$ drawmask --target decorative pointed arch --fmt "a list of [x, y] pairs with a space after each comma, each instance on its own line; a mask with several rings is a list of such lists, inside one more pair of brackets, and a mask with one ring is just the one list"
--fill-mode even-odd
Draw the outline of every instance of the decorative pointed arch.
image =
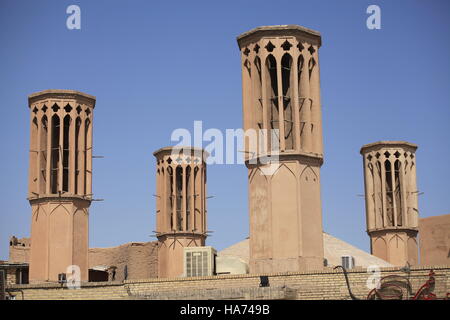
[[309, 173], [311, 176], [312, 174], [314, 180], [312, 181], [318, 181], [318, 177], [316, 173], [311, 167], [312, 166], [306, 166], [302, 171], [300, 175], [300, 181], [306, 175], [307, 178]]
[[377, 237], [374, 241], [373, 239], [372, 248], [372, 254], [373, 254], [382, 259], [386, 261], [388, 261], [387, 246], [386, 240], [382, 237]]
[[411, 264], [417, 264], [418, 260], [418, 245], [417, 241], [415, 237], [408, 237], [407, 243], [408, 251], [408, 260], [411, 261]]
[[267, 181], [267, 177], [266, 176], [262, 171], [260, 168], [255, 168], [250, 172], [249, 177], [249, 183], [253, 183], [252, 182], [256, 175], [260, 175], [263, 176], [266, 181]]
[[397, 248], [398, 247], [400, 243], [404, 243], [404, 241], [398, 234], [394, 233], [389, 239], [389, 243], [390, 245], [394, 244]]
[[37, 205], [32, 212], [32, 218], [36, 220], [38, 219], [40, 212], [39, 214], [40, 209], [40, 205]]
[[68, 210], [64, 204], [58, 204], [56, 207], [51, 210], [49, 216], [50, 216], [60, 207], [61, 207], [65, 210], [63, 211], [66, 212], [69, 216], [73, 214]]
[[395, 234], [389, 239], [388, 244], [388, 248], [389, 262], [394, 265], [404, 265], [406, 261], [404, 260], [406, 256], [407, 252], [406, 251], [406, 244], [403, 238], [398, 235], [399, 234]]
[[271, 214], [273, 253], [273, 259], [282, 259], [291, 257], [294, 251], [298, 257], [299, 238], [298, 225], [299, 227], [298, 214], [298, 209], [299, 203], [298, 194], [298, 182], [295, 174], [284, 162], [271, 177], [270, 185], [271, 199]]
[[173, 237], [173, 239], [168, 247], [168, 249], [175, 249], [176, 245], [181, 245], [179, 246], [183, 247], [182, 241], [181, 243], [180, 240], [175, 237], [174, 239]]
[[273, 180], [281, 171], [285, 169], [295, 178], [296, 176], [294, 172], [284, 163], [281, 163], [276, 170], [270, 177], [271, 180]]
[[159, 250], [160, 249], [167, 249], [167, 245], [165, 241], [158, 241]]
[[190, 239], [189, 240], [189, 241], [186, 247], [191, 247], [193, 243], [195, 245], [193, 246], [198, 246], [196, 239], [197, 240], [196, 238], [192, 238]]

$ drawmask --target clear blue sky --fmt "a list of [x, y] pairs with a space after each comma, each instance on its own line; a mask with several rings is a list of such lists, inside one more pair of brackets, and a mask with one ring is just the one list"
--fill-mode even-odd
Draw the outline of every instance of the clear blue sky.
[[[298, 24], [322, 32], [323, 44], [320, 53], [325, 162], [322, 168], [322, 194], [324, 230], [364, 250], [370, 249], [365, 229], [364, 198], [356, 196], [364, 193], [362, 165], [359, 149], [364, 144], [380, 140], [406, 140], [420, 145], [417, 152], [418, 186], [425, 193], [419, 197], [420, 215], [424, 217], [450, 213], [450, 1], [301, 1], [99, 1], [34, 1], [0, 0], [0, 96], [1, 100], [0, 215], [0, 259], [7, 259], [9, 235], [29, 236], [31, 211], [26, 199], [29, 138], [27, 94], [49, 88], [78, 90], [97, 96], [94, 125], [94, 155], [104, 155], [105, 159], [94, 159], [94, 194], [106, 201], [93, 203], [90, 212], [90, 247], [113, 246], [132, 241], [149, 241], [151, 232], [155, 229], [155, 162], [152, 151], [171, 144], [170, 137], [173, 128], [193, 128], [193, 120], [202, 120], [204, 128], [240, 128], [242, 122], [240, 58], [235, 36], [252, 28], [263, 25]], [[208, 228], [214, 232], [207, 242], [218, 250], [248, 237], [247, 183], [246, 168], [242, 165], [213, 165], [208, 168], [208, 191], [214, 198], [208, 200]], [[382, 30], [367, 30], [366, 25], [366, 9], [371, 3], [381, 6]], [[67, 30], [66, 25], [66, 7], [72, 4], [81, 6], [81, 30]]]

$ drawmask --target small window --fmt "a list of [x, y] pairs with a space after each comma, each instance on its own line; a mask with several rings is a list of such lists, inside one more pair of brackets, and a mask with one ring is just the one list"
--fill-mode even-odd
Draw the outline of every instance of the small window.
[[16, 271], [16, 284], [27, 284], [29, 283], [28, 268], [17, 268]]

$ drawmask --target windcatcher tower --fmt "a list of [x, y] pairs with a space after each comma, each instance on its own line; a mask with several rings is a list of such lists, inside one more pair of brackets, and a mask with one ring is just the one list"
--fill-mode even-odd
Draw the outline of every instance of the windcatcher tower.
[[[256, 273], [295, 271], [310, 269], [321, 269], [323, 265], [323, 244], [320, 190], [320, 168], [323, 162], [322, 130], [318, 51], [321, 44], [321, 33], [296, 25], [260, 27], [240, 35], [237, 39], [241, 54], [244, 130], [256, 132], [258, 149], [250, 139], [252, 133], [246, 135], [246, 164], [249, 170], [250, 254], [250, 273]], [[278, 157], [275, 163], [269, 164], [268, 158]], [[266, 133], [266, 139], [262, 138], [261, 133]]]
[[371, 253], [376, 256], [387, 261], [393, 265], [402, 266], [408, 262], [412, 265], [418, 265], [418, 246], [416, 237], [418, 232], [418, 194], [416, 182], [416, 163], [415, 152], [418, 146], [411, 143], [399, 141], [382, 141], [362, 146], [360, 153], [363, 157], [364, 165], [367, 231], [371, 241]]
[[66, 273], [68, 266], [75, 265], [80, 267], [81, 281], [88, 281], [88, 210], [92, 197], [92, 131], [95, 97], [77, 91], [67, 90], [48, 90], [31, 94], [28, 98], [30, 113], [30, 150], [28, 199], [32, 208], [30, 274], [30, 281], [57, 281], [59, 273]]
[[207, 154], [203, 149], [190, 147], [177, 148], [168, 147], [157, 150], [153, 153], [157, 160], [156, 177], [156, 208], [157, 212], [156, 227], [156, 235], [159, 241], [158, 258], [158, 273], [160, 278], [179, 277], [183, 275], [184, 247], [204, 246], [206, 237], [206, 161]]

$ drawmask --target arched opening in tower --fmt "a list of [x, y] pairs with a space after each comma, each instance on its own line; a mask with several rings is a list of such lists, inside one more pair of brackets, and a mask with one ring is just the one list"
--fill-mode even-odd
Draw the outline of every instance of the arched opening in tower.
[[291, 91], [291, 85], [293, 82], [293, 73], [291, 72], [292, 64], [292, 58], [287, 52], [283, 57], [281, 61], [282, 75], [283, 103], [284, 127], [285, 150], [289, 150], [294, 149], [294, 126], [292, 104]]
[[167, 211], [169, 222], [170, 220], [170, 230], [175, 230], [175, 227], [173, 223], [174, 207], [174, 200], [173, 196], [174, 192], [173, 183], [173, 171], [169, 161], [169, 165], [167, 168], [167, 179], [166, 184], [167, 188], [166, 192], [167, 198], [167, 203], [166, 205], [169, 210]]
[[309, 78], [305, 77], [304, 66], [305, 61], [304, 60], [304, 56], [300, 53], [297, 63], [298, 83], [299, 107], [300, 121], [299, 126], [300, 124], [300, 131], [299, 136], [301, 144], [303, 148], [304, 141], [306, 122], [307, 120], [305, 115], [306, 111], [306, 108], [309, 108]]
[[60, 152], [60, 117], [56, 114], [52, 116], [51, 129], [52, 136], [51, 143], [51, 176], [50, 180], [51, 188], [51, 193], [54, 194], [58, 193], [58, 174], [59, 170]]
[[40, 178], [39, 193], [46, 193], [47, 169], [46, 171], [47, 159], [47, 142], [48, 136], [47, 138], [48, 128], [48, 120], [46, 115], [44, 115], [41, 120], [41, 125], [39, 138], [40, 140], [39, 144], [40, 148], [39, 153], [39, 164]]
[[388, 226], [394, 226], [394, 206], [393, 187], [391, 163], [390, 160], [386, 160], [385, 163], [385, 177], [386, 199], [386, 211]]
[[379, 223], [375, 224], [377, 228], [381, 228], [386, 226], [386, 222], [384, 217], [384, 213], [382, 208], [383, 198], [383, 193], [381, 189], [382, 183], [382, 170], [381, 163], [380, 161], [376, 161], [376, 171], [374, 177], [374, 187], [373, 185], [374, 190], [376, 190], [375, 198], [375, 202], [376, 214], [377, 215], [376, 219]]
[[186, 230], [190, 230], [191, 204], [192, 195], [191, 180], [191, 167], [189, 166], [187, 167], [186, 168], [186, 188], [185, 192], [186, 208], [186, 223], [185, 221]]
[[254, 84], [253, 88], [254, 96], [254, 101], [255, 109], [254, 107], [255, 117], [255, 124], [257, 129], [263, 129], [263, 112], [262, 89], [262, 76], [261, 61], [259, 57], [255, 57], [254, 62], [255, 67], [256, 71], [256, 77], [253, 77]]
[[403, 210], [402, 202], [401, 183], [400, 174], [401, 166], [401, 162], [397, 159], [394, 164], [395, 175], [395, 200], [397, 215], [397, 226], [402, 226], [403, 224], [402, 216]]
[[180, 231], [182, 230], [183, 220], [182, 209], [183, 211], [183, 198], [184, 200], [183, 193], [183, 170], [181, 166], [177, 166], [176, 171], [176, 230]]
[[194, 166], [194, 209], [193, 207], [194, 214], [194, 219], [193, 229], [194, 231], [198, 230], [199, 226], [201, 230], [201, 210], [200, 212], [201, 204], [200, 206], [201, 196], [200, 198], [201, 190], [200, 171], [198, 166]]
[[31, 129], [30, 150], [30, 179], [31, 177], [30, 186], [30, 192], [35, 193], [33, 194], [39, 193], [38, 189], [37, 180], [39, 170], [38, 165], [38, 158], [39, 154], [38, 147], [38, 121], [36, 117], [34, 117], [32, 123]]
[[64, 122], [63, 131], [64, 129], [63, 138], [63, 183], [62, 190], [66, 192], [70, 191], [69, 190], [69, 136], [71, 121], [70, 115], [66, 115], [64, 118]]
[[75, 165], [74, 163], [75, 169], [74, 167], [75, 173], [75, 181], [74, 193], [77, 194], [81, 194], [79, 179], [80, 179], [80, 156], [81, 158], [80, 151], [80, 143], [81, 125], [81, 121], [80, 117], [77, 117], [75, 123], [75, 140], [74, 145], [75, 151], [74, 149], [75, 155]]
[[91, 174], [88, 160], [90, 159], [89, 154], [92, 150], [91, 141], [90, 136], [91, 138], [91, 123], [89, 119], [85, 119], [84, 146], [85, 146], [84, 153], [84, 160], [83, 158], [84, 166], [84, 173], [83, 171], [84, 178], [83, 193], [88, 193], [87, 184]]
[[[314, 131], [314, 114], [317, 113], [317, 112], [316, 108], [320, 107], [316, 104], [318, 102], [313, 99], [312, 98], [310, 108], [311, 122], [309, 127], [310, 133], [311, 131], [311, 136], [314, 136], [315, 132]], [[311, 79], [314, 69], [316, 65], [316, 61], [315, 61], [314, 57], [311, 57], [309, 61], [309, 80], [311, 84]], [[314, 48], [311, 46], [309, 50], [312, 56], [315, 51]], [[312, 93], [310, 93], [310, 97], [314, 97]]]
[[266, 89], [267, 95], [270, 126], [269, 128], [270, 130], [268, 139], [269, 143], [269, 149], [274, 151], [278, 151], [280, 139], [279, 134], [279, 116], [278, 93], [277, 63], [274, 56], [270, 54], [266, 60], [266, 68], [268, 77], [268, 81], [266, 81]]

